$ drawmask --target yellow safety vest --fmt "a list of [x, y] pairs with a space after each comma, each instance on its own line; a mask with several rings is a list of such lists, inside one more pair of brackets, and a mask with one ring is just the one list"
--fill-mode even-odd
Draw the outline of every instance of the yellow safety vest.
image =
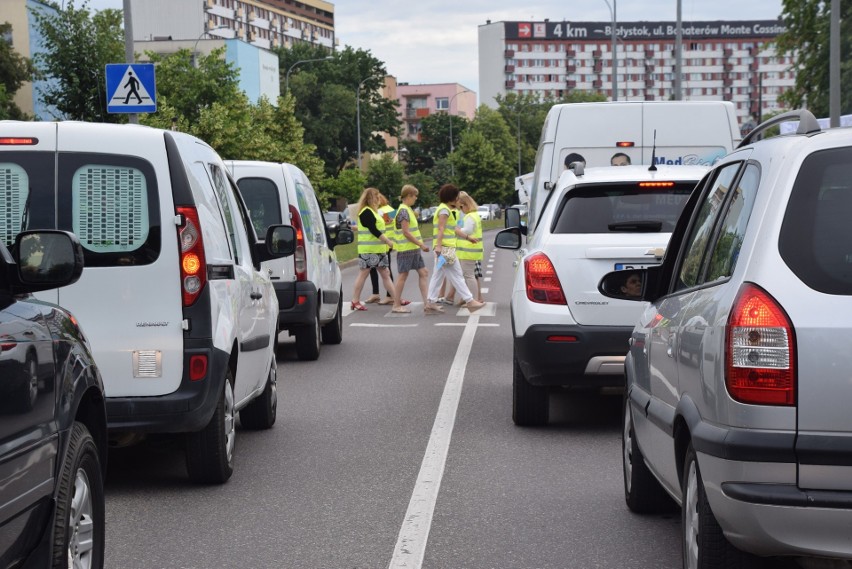
[[395, 224], [393, 220], [395, 211], [393, 207], [389, 205], [386, 205], [379, 207], [378, 212], [384, 221], [385, 225], [385, 229], [384, 233], [392, 242], [396, 242], [396, 233]]
[[447, 247], [455, 247], [456, 243], [455, 228], [456, 228], [457, 216], [454, 210], [445, 204], [441, 203], [436, 210], [433, 216], [433, 240], [437, 239], [437, 232], [439, 224], [439, 214], [443, 211], [447, 211], [449, 215], [443, 233], [442, 246]]
[[471, 236], [479, 239], [477, 243], [472, 243], [466, 240], [461, 239], [457, 239], [457, 258], [464, 260], [483, 260], [483, 253], [482, 230], [481, 218], [477, 210], [465, 215], [465, 219], [468, 218], [472, 219], [474, 223], [474, 230]]
[[[398, 209], [397, 216], [399, 216], [399, 211], [406, 210], [408, 214], [409, 222], [409, 230], [415, 239], [422, 242], [422, 238], [417, 218], [412, 208], [402, 203]], [[418, 245], [408, 240], [403, 233], [401, 229], [397, 229], [395, 242], [397, 251], [401, 252], [420, 249]], [[396, 227], [396, 221], [393, 226]]]
[[358, 254], [380, 254], [388, 251], [388, 246], [372, 234], [369, 229], [361, 224], [360, 216], [365, 210], [369, 210], [376, 218], [376, 226], [380, 233], [384, 233], [385, 225], [383, 218], [375, 212], [372, 208], [364, 207], [359, 213], [357, 220], [357, 248]]

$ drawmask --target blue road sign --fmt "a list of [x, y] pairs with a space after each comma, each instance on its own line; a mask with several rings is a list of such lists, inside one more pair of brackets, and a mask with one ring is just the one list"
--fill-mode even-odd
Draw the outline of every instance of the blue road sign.
[[106, 64], [106, 73], [107, 111], [111, 113], [152, 113], [157, 111], [156, 99], [155, 78], [154, 64], [128, 64]]

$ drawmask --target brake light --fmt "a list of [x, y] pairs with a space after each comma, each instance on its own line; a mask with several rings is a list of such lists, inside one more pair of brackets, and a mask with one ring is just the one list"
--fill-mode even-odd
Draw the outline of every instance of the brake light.
[[296, 206], [290, 205], [289, 208], [291, 219], [291, 223], [296, 232], [296, 246], [294, 256], [294, 265], [297, 281], [303, 281], [307, 280], [307, 267], [305, 245], [304, 233], [302, 225], [301, 216]]
[[178, 234], [180, 249], [180, 264], [183, 304], [184, 308], [190, 306], [196, 301], [207, 281], [206, 264], [200, 224], [196, 207], [177, 207], [177, 212], [183, 219], [183, 223], [178, 229]]
[[528, 299], [536, 303], [553, 304], [567, 304], [560, 282], [553, 265], [549, 258], [543, 253], [538, 252], [524, 260], [526, 290]]
[[627, 147], [634, 147], [634, 142], [632, 141], [620, 141], [616, 142], [616, 147], [622, 148]]
[[745, 283], [739, 292], [726, 328], [726, 386], [731, 397], [740, 402], [753, 404], [795, 406], [795, 340], [793, 327], [783, 308], [763, 289], [751, 283]]
[[664, 182], [639, 182], [639, 188], [665, 188], [674, 187], [675, 183], [671, 181]]
[[29, 146], [38, 144], [38, 139], [31, 137], [0, 137], [0, 145], [19, 146]]
[[190, 380], [195, 381], [202, 380], [206, 376], [208, 364], [208, 360], [206, 355], [191, 355], [189, 365]]

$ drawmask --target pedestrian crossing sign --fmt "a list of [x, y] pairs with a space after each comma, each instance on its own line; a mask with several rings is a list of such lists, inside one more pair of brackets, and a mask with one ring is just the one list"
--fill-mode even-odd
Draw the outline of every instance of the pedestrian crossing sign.
[[106, 64], [106, 77], [107, 109], [108, 113], [152, 113], [157, 111], [156, 100], [155, 77], [154, 64]]

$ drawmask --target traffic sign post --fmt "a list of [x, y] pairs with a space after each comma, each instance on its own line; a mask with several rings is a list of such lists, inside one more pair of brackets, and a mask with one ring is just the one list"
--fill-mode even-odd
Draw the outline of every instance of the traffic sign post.
[[106, 64], [107, 113], [152, 113], [157, 111], [155, 81], [155, 64]]

